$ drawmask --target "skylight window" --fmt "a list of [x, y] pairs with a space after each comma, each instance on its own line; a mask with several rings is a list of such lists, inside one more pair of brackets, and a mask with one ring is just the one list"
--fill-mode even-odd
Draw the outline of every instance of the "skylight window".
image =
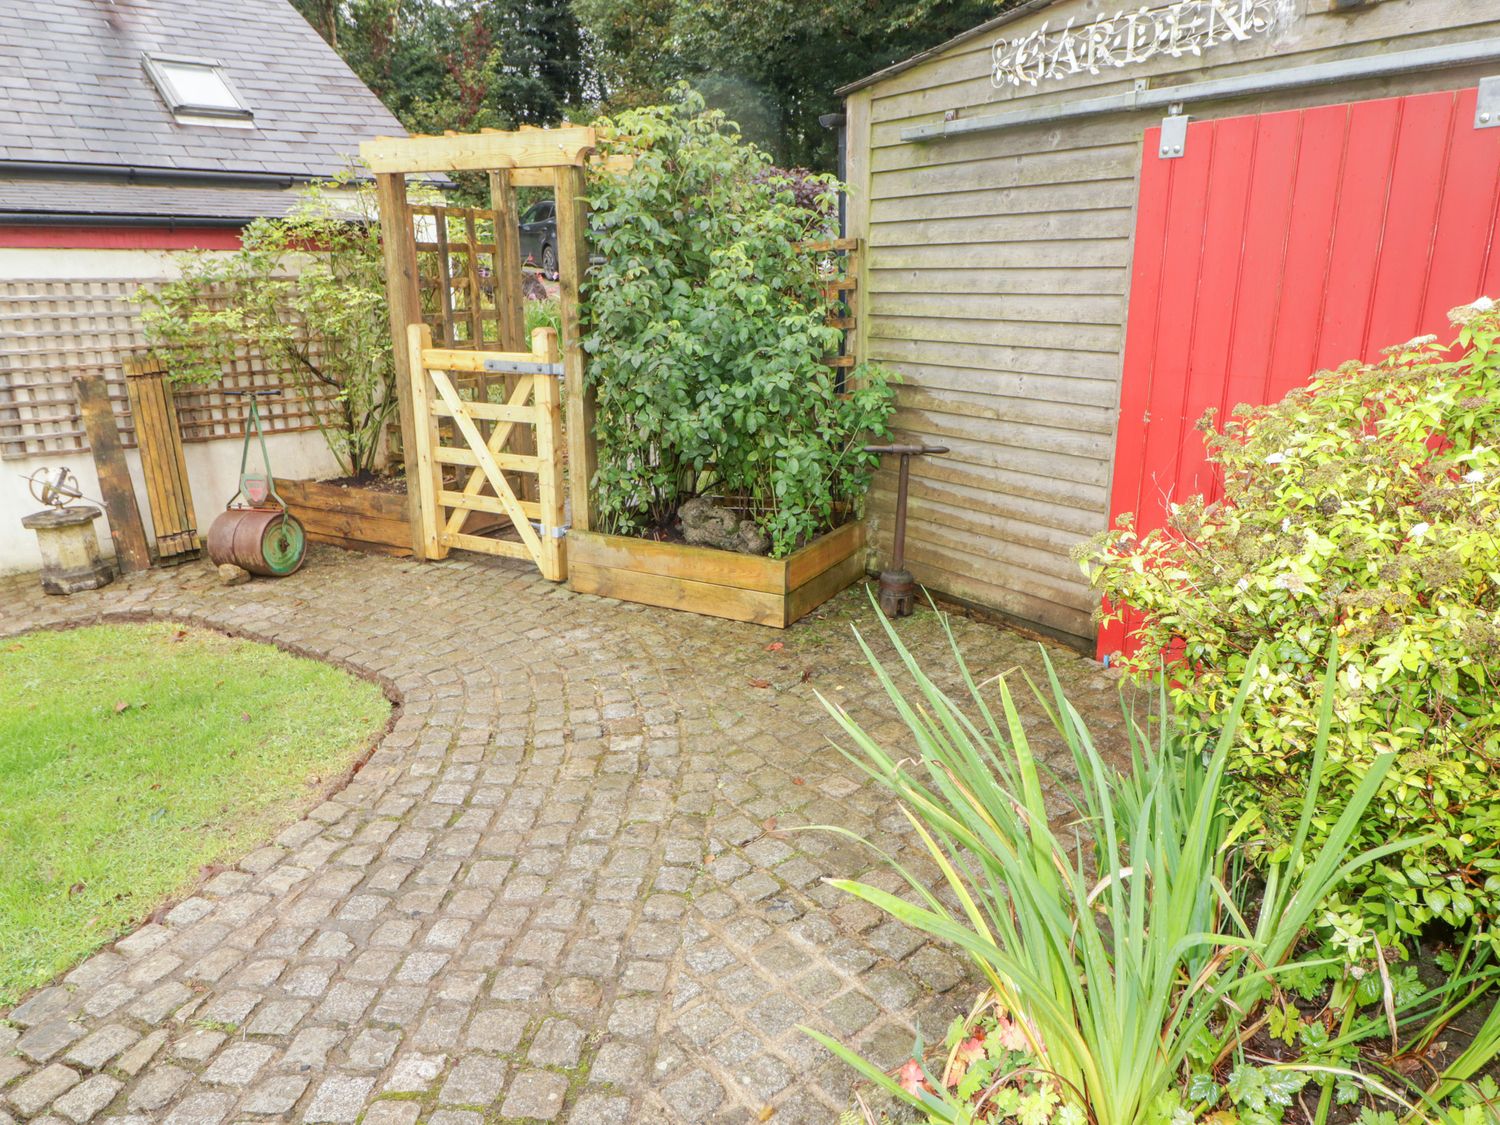
[[250, 124], [252, 114], [236, 93], [223, 69], [216, 61], [181, 57], [146, 55], [144, 62], [148, 74], [166, 104], [180, 123], [243, 126]]

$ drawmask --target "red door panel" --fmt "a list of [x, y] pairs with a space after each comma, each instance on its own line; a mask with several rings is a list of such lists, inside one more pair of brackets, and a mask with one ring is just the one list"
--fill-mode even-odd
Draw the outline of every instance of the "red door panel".
[[[1159, 159], [1159, 128], [1145, 134], [1110, 518], [1133, 512], [1140, 532], [1161, 526], [1168, 503], [1198, 492], [1216, 497], [1219, 487], [1195, 424], [1210, 407], [1225, 415], [1237, 404], [1273, 402], [1318, 370], [1354, 357], [1373, 359], [1383, 348], [1424, 333], [1447, 333], [1446, 310], [1486, 293], [1500, 298], [1500, 255], [1493, 246], [1500, 206], [1500, 129], [1474, 129], [1475, 91], [1471, 89], [1189, 124], [1183, 157]], [[1100, 654], [1121, 648], [1127, 630], [1113, 627], [1100, 633]]]

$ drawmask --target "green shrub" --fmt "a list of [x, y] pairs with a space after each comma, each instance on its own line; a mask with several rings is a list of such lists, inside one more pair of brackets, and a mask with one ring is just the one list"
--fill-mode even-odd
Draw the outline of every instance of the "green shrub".
[[[632, 535], [669, 523], [684, 499], [710, 492], [745, 510], [772, 538], [772, 553], [779, 558], [855, 513], [878, 459], [861, 451], [869, 435], [887, 436], [893, 401], [885, 373], [868, 365], [851, 371], [846, 388], [823, 360], [837, 350], [841, 332], [825, 323], [832, 309], [823, 287], [820, 257], [795, 245], [801, 240], [831, 236], [835, 181], [825, 176], [792, 181], [769, 173], [769, 157], [741, 139], [735, 127], [684, 87], [669, 105], [632, 110], [600, 123], [606, 153], [634, 156], [634, 168], [624, 176], [601, 175], [591, 184], [592, 247], [602, 258], [584, 282], [584, 346], [590, 356], [588, 378], [596, 393], [598, 470], [594, 481], [603, 530]], [[816, 184], [815, 207], [798, 205], [797, 192]]]
[[[1238, 408], [1221, 435], [1204, 421], [1211, 457], [1223, 470], [1224, 499], [1212, 505], [1197, 497], [1173, 508], [1164, 527], [1138, 538], [1128, 516], [1080, 556], [1119, 620], [1127, 607], [1139, 616], [1138, 651], [1124, 662], [1136, 674], [1154, 673], [1163, 651], [1171, 655], [1175, 710], [1200, 745], [1209, 742], [1256, 646], [1266, 640], [1268, 663], [1257, 670], [1231, 766], [1235, 802], [1264, 813], [1274, 859], [1304, 793], [1322, 691], [1318, 670], [1331, 641], [1339, 652], [1337, 721], [1330, 744], [1329, 794], [1340, 805], [1380, 754], [1395, 753], [1395, 763], [1360, 827], [1364, 845], [1410, 834], [1431, 836], [1426, 846], [1369, 870], [1350, 900], [1382, 935], [1412, 935], [1434, 918], [1482, 935], [1500, 950], [1500, 710], [1495, 695], [1500, 666], [1500, 346], [1500, 316], [1484, 303], [1454, 312], [1461, 333], [1452, 351], [1426, 337], [1392, 349], [1378, 363], [1349, 363], [1265, 408]], [[1311, 840], [1321, 842], [1328, 825], [1320, 819]]]

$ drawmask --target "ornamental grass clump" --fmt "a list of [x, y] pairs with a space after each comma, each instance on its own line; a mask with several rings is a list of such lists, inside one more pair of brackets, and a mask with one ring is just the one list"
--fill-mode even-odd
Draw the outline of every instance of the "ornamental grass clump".
[[748, 515], [769, 537], [773, 557], [783, 557], [816, 536], [856, 516], [878, 459], [862, 450], [871, 437], [888, 437], [893, 397], [886, 372], [866, 364], [841, 375], [824, 361], [838, 351], [842, 331], [826, 322], [838, 309], [826, 290], [831, 260], [801, 243], [837, 236], [836, 183], [831, 177], [776, 173], [768, 156], [740, 138], [737, 128], [690, 90], [679, 88], [668, 105], [631, 110], [599, 123], [605, 153], [634, 158], [628, 174], [601, 173], [590, 183], [591, 244], [598, 257], [584, 283], [584, 349], [589, 353], [588, 378], [597, 398], [595, 491], [602, 530], [634, 536], [669, 528], [683, 500], [708, 494]]
[[[1430, 838], [1425, 847], [1369, 869], [1343, 893], [1343, 907], [1386, 941], [1414, 936], [1435, 919], [1500, 946], [1500, 615], [1500, 314], [1486, 301], [1453, 312], [1460, 333], [1451, 348], [1428, 336], [1391, 349], [1376, 363], [1347, 362], [1267, 407], [1238, 407], [1220, 434], [1206, 417], [1202, 428], [1223, 480], [1222, 501], [1193, 498], [1171, 508], [1164, 527], [1138, 536], [1129, 515], [1081, 554], [1083, 565], [1120, 620], [1129, 613], [1139, 648], [1123, 662], [1134, 674], [1151, 675], [1164, 652], [1172, 656], [1172, 706], [1194, 747], [1212, 743], [1236, 687], [1252, 672], [1251, 654], [1264, 641], [1266, 656], [1243, 708], [1242, 735], [1230, 752], [1228, 791], [1237, 808], [1263, 815], [1269, 837], [1263, 861], [1283, 859], [1307, 782], [1319, 712], [1328, 699], [1319, 669], [1330, 642], [1338, 645], [1336, 724], [1328, 749], [1326, 799], [1342, 804], [1380, 756], [1394, 755], [1393, 766], [1359, 826], [1357, 842], [1370, 844], [1413, 833]], [[1326, 839], [1327, 820], [1312, 825], [1311, 845]]]
[[[890, 792], [941, 874], [942, 892], [897, 865], [911, 890], [906, 899], [858, 881], [832, 884], [968, 954], [988, 985], [985, 1016], [951, 1037], [946, 1064], [891, 1076], [826, 1036], [810, 1033], [867, 1077], [939, 1123], [1016, 1120], [1023, 1125], [1141, 1125], [1195, 1118], [1181, 1091], [1197, 1082], [1199, 1111], [1226, 1096], [1214, 1083], [1225, 1059], [1239, 1058], [1282, 974], [1298, 969], [1299, 941], [1326, 898], [1351, 876], [1410, 844], [1398, 839], [1361, 852], [1354, 844], [1357, 828], [1394, 757], [1379, 755], [1346, 801], [1336, 801], [1322, 789], [1333, 708], [1326, 704], [1317, 716], [1303, 799], [1285, 855], [1268, 863], [1263, 885], [1252, 889], [1238, 875], [1237, 850], [1252, 825], [1231, 815], [1222, 797], [1226, 770], [1241, 737], [1240, 713], [1259, 682], [1253, 671], [1243, 677], [1207, 753], [1199, 753], [1170, 721], [1149, 729], [1130, 722], [1131, 760], [1125, 773], [1106, 763], [1048, 666], [1051, 691], [1035, 693], [1065, 740], [1078, 776], [1073, 812], [1053, 822], [1045, 777], [1004, 677], [995, 686], [997, 715], [952, 644], [967, 696], [962, 706], [929, 677], [882, 618], [911, 686], [903, 687], [860, 638], [867, 657], [910, 734], [899, 747], [884, 747], [842, 709], [824, 700], [846, 737], [845, 756]], [[1307, 1078], [1266, 1073], [1258, 1079], [1260, 1100], [1289, 1097]], [[979, 1082], [969, 1072], [981, 1064], [990, 1068]]]

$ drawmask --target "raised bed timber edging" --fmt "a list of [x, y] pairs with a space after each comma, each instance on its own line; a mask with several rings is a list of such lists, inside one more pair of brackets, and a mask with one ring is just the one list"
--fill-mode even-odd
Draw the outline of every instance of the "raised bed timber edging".
[[781, 628], [791, 624], [865, 574], [865, 528], [857, 521], [825, 534], [785, 559], [772, 559], [710, 548], [574, 530], [567, 534], [569, 583], [573, 591]]
[[302, 524], [310, 542], [330, 544], [350, 549], [400, 556], [410, 556], [412, 547], [412, 536], [405, 493], [338, 485], [316, 481], [277, 479], [275, 487], [291, 512]]

